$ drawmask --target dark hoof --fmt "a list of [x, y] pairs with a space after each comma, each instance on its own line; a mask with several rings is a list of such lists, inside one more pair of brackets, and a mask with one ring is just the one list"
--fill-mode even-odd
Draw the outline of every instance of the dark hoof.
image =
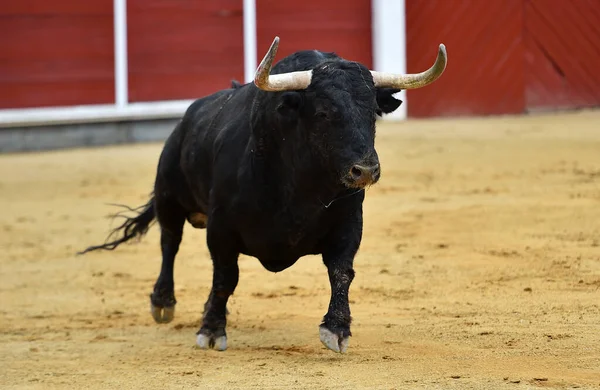
[[218, 351], [223, 351], [227, 349], [227, 338], [224, 332], [218, 332], [202, 331], [197, 334], [196, 343], [199, 348], [204, 349], [214, 349]]
[[344, 353], [347, 351], [349, 343], [349, 336], [345, 336], [343, 332], [339, 332], [335, 333], [326, 328], [325, 326], [321, 325], [319, 329], [320, 337], [322, 344], [332, 351], [339, 353]]
[[172, 321], [174, 317], [175, 306], [165, 307], [160, 307], [156, 306], [151, 303], [151, 313], [156, 323], [168, 323]]
[[176, 300], [172, 291], [156, 291], [150, 294], [151, 308], [151, 312], [152, 316], [157, 323], [168, 323], [172, 321], [174, 317], [175, 308]]

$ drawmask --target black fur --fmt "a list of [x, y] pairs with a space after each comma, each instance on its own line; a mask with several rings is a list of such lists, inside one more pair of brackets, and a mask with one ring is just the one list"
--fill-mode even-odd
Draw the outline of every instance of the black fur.
[[350, 173], [353, 166], [376, 166], [379, 162], [374, 146], [376, 114], [393, 111], [400, 103], [391, 96], [394, 90], [376, 90], [369, 69], [358, 63], [344, 60], [332, 53], [305, 51], [286, 57], [274, 67], [273, 73], [313, 69], [312, 83], [305, 91], [264, 92], [251, 83], [242, 85], [233, 80], [232, 87], [195, 101], [166, 141], [158, 165], [153, 197], [139, 216], [129, 219], [117, 231], [123, 231], [123, 237], [103, 245], [91, 247], [86, 250], [111, 249], [145, 232], [152, 217], [156, 216], [161, 228], [162, 268], [150, 300], [155, 307], [172, 307], [175, 303], [173, 274], [174, 260], [180, 244], [185, 220], [193, 213], [207, 214], [207, 242], [214, 266], [212, 290], [206, 303], [200, 333], [215, 338], [225, 334], [227, 301], [237, 286], [239, 273], [237, 260], [240, 253], [256, 257], [266, 269], [275, 272], [283, 271], [305, 255], [321, 254], [328, 271], [331, 287], [330, 305], [321, 325], [342, 338], [351, 335], [348, 291], [354, 275], [353, 262], [362, 238], [364, 188], [355, 185]]

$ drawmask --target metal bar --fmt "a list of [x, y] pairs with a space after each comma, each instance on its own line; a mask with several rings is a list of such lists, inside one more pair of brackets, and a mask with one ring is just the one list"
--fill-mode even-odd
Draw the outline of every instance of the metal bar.
[[244, 0], [243, 5], [244, 52], [244, 77], [246, 83], [253, 81], [257, 65], [257, 45], [256, 22], [256, 0]]
[[128, 63], [127, 40], [127, 0], [113, 0], [114, 12], [114, 48], [115, 70], [115, 104], [119, 107], [125, 107], [128, 103]]
[[130, 103], [123, 107], [112, 105], [93, 105], [23, 109], [12, 109], [0, 110], [0, 128], [19, 127], [26, 127], [48, 125], [126, 121], [174, 118], [181, 118], [193, 100], [180, 100], [176, 101], [167, 101], [140, 103]]
[[[405, 0], [372, 0], [372, 37], [373, 59], [374, 70], [387, 72], [400, 73], [406, 73], [406, 27]], [[407, 118], [407, 95], [405, 89], [397, 94], [399, 99], [403, 101], [402, 105], [393, 113], [384, 116], [384, 119], [395, 120], [402, 120]]]

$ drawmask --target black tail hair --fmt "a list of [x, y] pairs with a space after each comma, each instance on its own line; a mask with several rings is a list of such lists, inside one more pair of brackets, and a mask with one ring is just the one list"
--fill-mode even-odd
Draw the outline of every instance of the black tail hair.
[[[103, 245], [91, 246], [78, 253], [79, 256], [88, 252], [100, 249], [107, 250], [113, 250], [123, 243], [135, 238], [140, 238], [146, 234], [155, 218], [154, 197], [152, 197], [146, 204], [134, 209], [123, 205], [115, 205], [124, 208], [128, 211], [137, 213], [137, 215], [133, 217], [128, 217], [123, 214], [123, 212], [117, 213], [112, 216], [113, 218], [120, 217], [125, 218], [125, 222], [113, 230], [109, 235]], [[112, 241], [109, 241], [113, 236], [120, 233], [122, 233], [121, 237]]]

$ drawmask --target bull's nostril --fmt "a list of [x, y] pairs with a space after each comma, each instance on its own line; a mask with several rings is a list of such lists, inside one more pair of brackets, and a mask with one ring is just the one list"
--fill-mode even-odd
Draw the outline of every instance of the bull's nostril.
[[358, 166], [354, 166], [353, 168], [352, 166], [350, 173], [353, 179], [356, 180], [360, 179], [361, 175], [362, 177], [363, 171]]

